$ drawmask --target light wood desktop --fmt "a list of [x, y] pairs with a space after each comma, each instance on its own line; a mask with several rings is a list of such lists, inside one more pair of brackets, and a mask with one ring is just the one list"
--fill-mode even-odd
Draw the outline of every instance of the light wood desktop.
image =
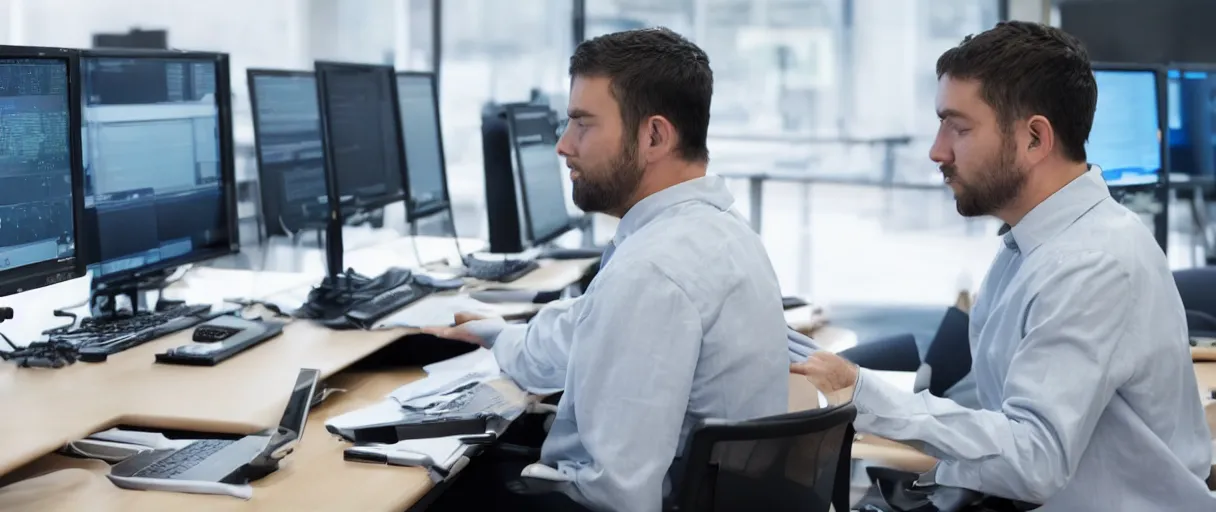
[[[154, 364], [154, 354], [191, 341], [187, 330], [111, 356], [107, 362], [98, 364], [78, 363], [58, 370], [22, 369], [12, 364], [0, 365], [0, 409], [10, 413], [0, 425], [0, 474], [7, 474], [60, 448], [66, 443], [119, 424], [204, 432], [247, 434], [277, 423], [298, 368], [317, 368], [333, 387], [355, 386], [354, 392], [338, 396], [310, 415], [310, 423], [298, 453], [290, 457], [299, 468], [282, 471], [258, 483], [253, 501], [208, 497], [205, 507], [264, 507], [269, 510], [309, 508], [333, 489], [342, 489], [343, 505], [323, 509], [345, 509], [367, 496], [369, 507], [353, 507], [358, 510], [381, 508], [370, 504], [379, 503], [401, 509], [397, 504], [413, 502], [432, 486], [424, 473], [406, 468], [381, 468], [365, 464], [343, 463], [340, 450], [345, 447], [323, 431], [324, 419], [380, 399], [392, 389], [420, 376], [416, 370], [360, 375], [336, 375], [340, 371], [411, 332], [405, 329], [377, 331], [332, 331], [306, 321], [294, 321], [285, 327], [283, 334], [213, 368]], [[559, 290], [581, 277], [591, 263], [587, 260], [546, 262], [541, 270], [520, 280], [542, 290]], [[143, 509], [143, 496], [156, 496], [148, 509], [165, 510], [168, 503], [204, 503], [204, 497], [165, 493], [120, 491], [122, 510]], [[86, 489], [117, 491], [107, 482], [103, 485], [86, 484]], [[254, 272], [237, 281], [259, 282]], [[289, 478], [296, 471], [316, 477]], [[241, 293], [238, 285], [227, 293]], [[379, 487], [392, 496], [376, 493]], [[224, 293], [209, 289], [206, 294]]]

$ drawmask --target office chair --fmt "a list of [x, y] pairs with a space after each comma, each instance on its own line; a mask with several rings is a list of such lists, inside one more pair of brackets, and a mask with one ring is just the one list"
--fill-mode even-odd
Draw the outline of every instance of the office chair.
[[1201, 267], [1190, 269], [1180, 270], [1173, 273], [1176, 284], [1186, 311], [1188, 328], [1192, 336], [1199, 336], [1216, 337], [1216, 267]]
[[[769, 512], [794, 511], [828, 511], [832, 505], [838, 511], [848, 511], [851, 447], [854, 433], [852, 424], [857, 412], [851, 403], [832, 408], [814, 409], [745, 421], [703, 420], [691, 431], [683, 456], [673, 464], [673, 491], [664, 507], [668, 512], [758, 510]], [[555, 489], [567, 479], [553, 468], [539, 464], [531, 464], [521, 474], [521, 480]]]
[[933, 396], [946, 397], [947, 391], [969, 374], [972, 367], [972, 359], [969, 336], [969, 314], [956, 307], [949, 307], [925, 355], [924, 364], [928, 369], [921, 369], [920, 372], [928, 372], [928, 389]]
[[956, 307], [949, 307], [946, 312], [922, 361], [913, 334], [899, 334], [864, 343], [843, 351], [838, 355], [864, 368], [882, 371], [916, 371], [921, 373], [917, 389], [928, 389], [933, 396], [945, 397], [948, 390], [960, 381], [970, 372], [972, 363], [969, 340], [969, 314]]
[[915, 337], [909, 333], [887, 336], [860, 344], [842, 351], [837, 355], [863, 368], [880, 371], [916, 371], [920, 365], [921, 361]]

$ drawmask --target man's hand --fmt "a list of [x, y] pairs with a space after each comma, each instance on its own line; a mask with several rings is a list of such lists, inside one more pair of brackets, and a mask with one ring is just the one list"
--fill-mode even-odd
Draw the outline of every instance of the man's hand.
[[463, 312], [455, 314], [455, 319], [454, 326], [448, 327], [427, 327], [422, 329], [422, 332], [443, 338], [461, 341], [481, 346], [484, 346], [484, 340], [461, 325], [474, 321], [484, 319], [488, 317], [471, 313]]
[[811, 354], [809, 358], [803, 363], [797, 363], [790, 366], [791, 373], [803, 375], [822, 393], [826, 396], [832, 405], [838, 405], [852, 400], [853, 392], [857, 382], [859, 373], [858, 367], [852, 363], [828, 351], [820, 350]]

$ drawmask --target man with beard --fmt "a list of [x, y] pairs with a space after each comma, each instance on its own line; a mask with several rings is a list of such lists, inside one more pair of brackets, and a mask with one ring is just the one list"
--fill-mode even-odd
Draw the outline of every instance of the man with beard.
[[1184, 309], [1163, 253], [1140, 218], [1113, 200], [1097, 171], [1088, 172], [1085, 147], [1099, 94], [1086, 52], [1074, 38], [1057, 29], [1033, 23], [1005, 22], [946, 51], [938, 61], [937, 111], [942, 121], [930, 154], [954, 192], [959, 213], [966, 216], [992, 215], [1004, 221], [1001, 247], [970, 315], [970, 342], [981, 410], [973, 410], [923, 392], [915, 395], [899, 390], [832, 354], [819, 352], [794, 367], [835, 403], [852, 400], [858, 411], [857, 430], [920, 446], [940, 461], [921, 483], [948, 486], [1041, 506], [1040, 511], [1216, 510], [1216, 502], [1204, 485], [1212, 464], [1211, 446], [1189, 353]]
[[[528, 391], [544, 394], [565, 390], [542, 450], [541, 460], [563, 483], [558, 489], [582, 505], [597, 509], [657, 511], [670, 488], [667, 476], [674, 459], [681, 454], [689, 430], [702, 418], [739, 420], [784, 413], [787, 409], [789, 359], [779, 285], [761, 240], [732, 208], [733, 199], [721, 178], [706, 175], [708, 156], [706, 144], [713, 78], [705, 52], [667, 29], [644, 29], [606, 35], [581, 43], [569, 61], [572, 81], [568, 112], [570, 123], [556, 147], [569, 166], [575, 204], [585, 211], [605, 213], [622, 219], [595, 278], [583, 296], [544, 308], [528, 325], [506, 325], [501, 319], [460, 316], [458, 327], [429, 330], [436, 335], [490, 346], [503, 371]], [[527, 502], [519, 510], [545, 507]]]

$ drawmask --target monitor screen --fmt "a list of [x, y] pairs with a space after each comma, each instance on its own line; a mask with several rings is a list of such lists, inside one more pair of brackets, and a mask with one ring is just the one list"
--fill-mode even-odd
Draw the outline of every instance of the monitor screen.
[[92, 227], [88, 241], [94, 279], [107, 281], [204, 259], [230, 250], [231, 237], [224, 185], [225, 166], [221, 149], [221, 110], [227, 103], [218, 57], [156, 54], [133, 56], [88, 56], [82, 59], [84, 109], [83, 114], [86, 226]]
[[1169, 164], [1171, 171], [1196, 176], [1212, 176], [1216, 167], [1216, 142], [1213, 138], [1213, 122], [1216, 117], [1216, 97], [1216, 73], [1203, 70], [1175, 70], [1168, 71], [1167, 94]]
[[[71, 93], [69, 85], [69, 61], [65, 58], [0, 58], [0, 296], [47, 284], [41, 277], [49, 277], [58, 272], [77, 270], [62, 278], [76, 277], [80, 274], [76, 261], [75, 202], [73, 196], [73, 167], [79, 163], [73, 156]], [[36, 284], [25, 281], [39, 279]]]
[[341, 198], [345, 211], [349, 203], [356, 210], [376, 208], [405, 198], [400, 130], [396, 114], [394, 72], [391, 66], [354, 65], [317, 62], [316, 66], [323, 127], [326, 139], [325, 149], [337, 187], [336, 195]]
[[324, 156], [319, 117], [315, 75], [310, 72], [263, 72], [251, 70], [249, 80], [253, 109], [254, 132], [258, 151], [259, 173], [264, 219], [268, 233], [275, 234], [315, 227], [326, 220], [327, 193], [324, 174]]
[[541, 106], [518, 106], [508, 110], [513, 149], [516, 155], [518, 168], [518, 179], [521, 186], [528, 231], [527, 237], [533, 245], [543, 243], [569, 230], [572, 225], [570, 214], [566, 207], [566, 195], [562, 180], [564, 179], [561, 163], [556, 152], [556, 128], [549, 108]]
[[408, 216], [414, 220], [439, 211], [447, 206], [448, 196], [438, 109], [433, 75], [428, 73], [397, 74], [397, 92], [408, 173], [408, 182], [410, 195]]
[[1136, 185], [1158, 183], [1162, 166], [1161, 113], [1159, 109], [1158, 86], [1158, 73], [1151, 70], [1122, 70], [1098, 69], [1094, 73], [1098, 89], [1098, 98], [1093, 125], [1086, 148], [1089, 162], [1099, 166], [1108, 184], [1114, 186]]

